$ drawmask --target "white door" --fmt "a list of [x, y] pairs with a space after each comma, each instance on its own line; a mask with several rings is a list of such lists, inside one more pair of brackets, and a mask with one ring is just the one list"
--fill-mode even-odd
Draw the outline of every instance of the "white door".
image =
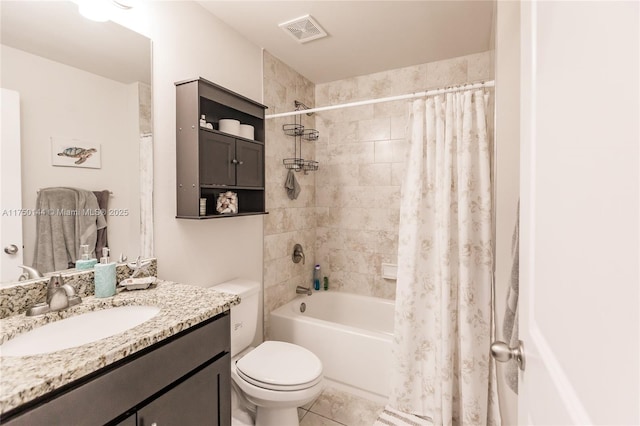
[[640, 375], [639, 195], [640, 93], [639, 78], [640, 2], [553, 2], [541, 1], [522, 3], [521, 182], [520, 337], [525, 347], [527, 370], [521, 375], [518, 409], [519, 424], [555, 425], [566, 424], [640, 424]]
[[14, 91], [2, 88], [0, 96], [1, 108], [0, 175], [0, 281], [16, 281], [22, 270], [17, 266], [22, 265], [23, 257], [21, 202], [21, 165], [20, 142], [20, 106], [19, 93]]

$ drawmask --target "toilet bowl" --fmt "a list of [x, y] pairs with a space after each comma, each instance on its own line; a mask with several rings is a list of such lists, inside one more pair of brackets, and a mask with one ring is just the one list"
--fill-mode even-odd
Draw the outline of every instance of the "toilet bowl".
[[256, 406], [256, 426], [297, 425], [298, 421], [297, 407], [301, 406], [315, 399], [322, 390], [322, 365], [318, 357], [306, 349], [290, 343], [274, 341], [266, 341], [254, 349], [249, 351], [232, 363], [231, 370], [232, 379], [248, 401]]
[[[244, 280], [235, 280], [215, 286], [217, 290], [239, 295], [242, 303], [231, 308], [231, 376], [233, 383], [233, 392], [241, 393], [232, 397], [232, 404], [240, 405], [243, 400], [255, 406], [255, 426], [299, 426], [297, 408], [313, 400], [321, 393], [323, 384], [322, 363], [318, 357], [310, 351], [300, 346], [286, 342], [266, 341], [254, 348], [249, 346], [257, 329], [257, 318], [260, 283]], [[246, 425], [248, 419], [254, 416], [242, 411], [242, 407], [232, 406], [233, 413], [242, 413], [242, 420], [234, 414], [231, 424]]]

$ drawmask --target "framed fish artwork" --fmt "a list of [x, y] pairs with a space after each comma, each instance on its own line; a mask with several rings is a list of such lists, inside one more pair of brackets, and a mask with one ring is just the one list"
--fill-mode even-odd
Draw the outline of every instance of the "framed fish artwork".
[[101, 169], [101, 150], [100, 145], [95, 143], [73, 139], [56, 138], [51, 137], [51, 150], [52, 166], [92, 168]]

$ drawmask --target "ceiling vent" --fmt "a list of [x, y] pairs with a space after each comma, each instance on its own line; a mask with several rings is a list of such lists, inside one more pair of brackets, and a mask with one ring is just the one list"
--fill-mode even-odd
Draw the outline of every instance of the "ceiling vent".
[[278, 26], [300, 43], [304, 43], [321, 38], [326, 37], [327, 33], [320, 26], [309, 14], [280, 24]]

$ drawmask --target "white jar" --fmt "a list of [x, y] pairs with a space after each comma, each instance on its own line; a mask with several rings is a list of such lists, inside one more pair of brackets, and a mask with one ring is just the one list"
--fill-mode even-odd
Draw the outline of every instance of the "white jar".
[[219, 119], [219, 130], [222, 132], [228, 133], [233, 135], [240, 136], [240, 124], [239, 120], [231, 119]]
[[249, 139], [253, 140], [254, 138], [254, 126], [246, 124], [240, 124], [239, 129], [239, 136]]

